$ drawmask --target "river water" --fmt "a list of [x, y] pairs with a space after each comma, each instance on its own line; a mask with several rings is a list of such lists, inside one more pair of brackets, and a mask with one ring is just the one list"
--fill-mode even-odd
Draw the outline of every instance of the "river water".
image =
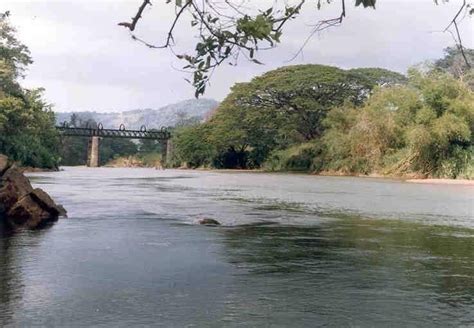
[[[466, 186], [417, 185], [391, 180], [274, 174], [102, 168], [66, 168], [60, 172], [31, 174], [33, 185], [43, 188], [67, 208], [70, 216], [45, 229], [0, 236], [0, 326], [115, 327], [144, 326], [182, 327], [250, 327], [379, 326], [474, 327], [474, 188]], [[214, 218], [223, 224], [219, 227], [208, 227], [195, 224], [201, 218]]]

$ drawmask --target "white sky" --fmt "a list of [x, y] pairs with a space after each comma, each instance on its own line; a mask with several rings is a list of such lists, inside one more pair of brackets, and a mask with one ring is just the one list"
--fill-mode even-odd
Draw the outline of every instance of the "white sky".
[[[0, 12], [11, 10], [11, 23], [18, 29], [18, 36], [30, 49], [34, 60], [23, 83], [25, 87], [44, 87], [47, 100], [55, 105], [55, 110], [62, 111], [94, 110], [103, 112], [142, 108], [157, 108], [164, 105], [193, 97], [194, 91], [183, 79], [188, 76], [178, 70], [184, 63], [176, 59], [169, 50], [153, 50], [131, 40], [127, 30], [116, 25], [122, 21], [129, 21], [143, 0], [0, 0]], [[256, 65], [241, 59], [237, 67], [225, 65], [216, 71], [204, 97], [222, 100], [234, 83], [246, 81], [266, 71], [289, 64], [315, 63], [340, 66], [344, 68], [359, 67], [380, 67], [405, 72], [408, 67], [426, 60], [439, 58], [442, 54], [442, 49], [454, 43], [450, 34], [437, 32], [446, 27], [463, 1], [453, 0], [437, 6], [430, 0], [377, 0], [377, 10], [349, 7], [347, 17], [342, 26], [331, 29], [316, 37], [306, 46], [303, 55], [292, 61], [288, 62], [301, 46], [311, 30], [311, 25], [322, 19], [336, 17], [340, 9], [337, 1], [317, 12], [312, 6], [306, 7], [301, 18], [291, 22], [287, 27], [282, 42], [277, 49], [259, 53], [258, 58], [266, 65]], [[173, 15], [172, 5], [165, 5], [165, 0], [154, 0], [152, 8], [147, 10], [137, 29], [136, 33], [151, 42], [159, 43], [163, 41]], [[194, 37], [187, 20], [178, 30], [176, 51], [192, 53]], [[463, 40], [467, 47], [474, 48], [473, 18], [467, 17], [460, 23]], [[269, 0], [252, 0], [252, 3], [261, 3]]]

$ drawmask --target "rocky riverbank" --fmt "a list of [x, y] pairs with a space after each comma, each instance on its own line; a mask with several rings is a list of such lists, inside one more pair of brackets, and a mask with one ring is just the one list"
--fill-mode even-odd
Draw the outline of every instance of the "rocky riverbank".
[[0, 222], [2, 225], [15, 230], [21, 228], [33, 229], [41, 227], [48, 223], [57, 221], [59, 217], [66, 217], [66, 210], [60, 205], [56, 204], [46, 192], [39, 188], [33, 188], [27, 177], [24, 176], [21, 169], [9, 163], [8, 159], [5, 155], [0, 155]]

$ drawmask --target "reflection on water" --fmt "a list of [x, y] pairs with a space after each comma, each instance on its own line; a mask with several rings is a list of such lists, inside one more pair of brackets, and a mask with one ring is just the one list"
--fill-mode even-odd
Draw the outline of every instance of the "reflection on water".
[[[280, 327], [335, 326], [470, 326], [474, 321], [474, 192], [470, 187], [412, 185], [395, 181], [279, 175], [107, 169], [75, 169], [55, 173], [37, 174], [32, 178], [35, 184], [47, 190], [68, 209], [70, 217], [45, 230], [0, 236], [0, 326], [127, 326], [134, 325], [173, 327], [270, 326]], [[213, 217], [224, 223], [218, 229], [193, 224], [199, 217]]]
[[[253, 278], [245, 280], [246, 288], [255, 292], [239, 300], [245, 304], [252, 304], [253, 310], [263, 311], [269, 300], [279, 300], [265, 314], [280, 317], [277, 321], [289, 324], [294, 320], [311, 324], [312, 320], [338, 326], [350, 323], [365, 326], [369, 324], [388, 325], [396, 323], [401, 326], [439, 323], [442, 327], [448, 323], [456, 325], [474, 323], [474, 251], [473, 232], [468, 230], [454, 230], [443, 227], [430, 227], [394, 222], [359, 220], [355, 219], [334, 222], [318, 227], [252, 227], [238, 228], [227, 231], [225, 242], [228, 260]], [[261, 290], [269, 291], [262, 299]], [[293, 318], [286, 317], [288, 311], [294, 314]]]

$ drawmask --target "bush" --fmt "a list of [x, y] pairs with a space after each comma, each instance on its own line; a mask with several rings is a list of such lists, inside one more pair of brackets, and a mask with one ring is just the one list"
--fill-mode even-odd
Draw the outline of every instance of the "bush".
[[356, 109], [348, 105], [331, 111], [326, 120], [327, 130], [322, 139], [326, 150], [325, 158], [329, 159], [324, 165], [324, 169], [363, 174], [378, 173], [396, 175], [416, 174], [428, 177], [440, 177], [455, 178], [459, 176], [469, 176], [469, 167], [473, 157], [474, 115], [474, 100], [473, 93], [466, 84], [448, 75], [436, 73], [423, 74], [413, 70], [409, 77], [409, 85], [378, 89], [361, 109]]
[[322, 166], [322, 152], [321, 145], [317, 143], [303, 143], [305, 144], [296, 145], [284, 150], [279, 150], [272, 152], [263, 166], [264, 169], [270, 171], [284, 171], [305, 172], [320, 171]]
[[207, 141], [206, 137], [208, 134], [208, 127], [205, 123], [201, 125], [196, 125], [185, 127], [175, 130], [172, 142], [174, 149], [171, 161], [173, 167], [184, 165], [191, 168], [203, 167], [207, 167], [211, 165], [213, 160], [216, 156], [216, 153], [212, 145]]

